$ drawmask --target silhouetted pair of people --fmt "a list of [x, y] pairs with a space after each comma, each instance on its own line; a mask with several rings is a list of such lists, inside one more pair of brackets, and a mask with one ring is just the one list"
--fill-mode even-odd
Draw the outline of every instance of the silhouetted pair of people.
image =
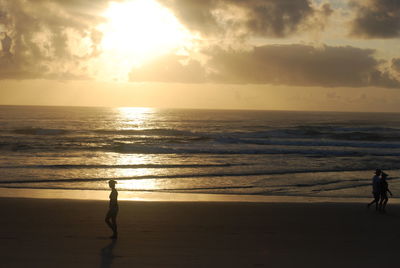
[[387, 180], [388, 174], [384, 173], [381, 169], [376, 169], [375, 174], [372, 179], [372, 187], [373, 191], [372, 191], [374, 198], [367, 206], [368, 208], [375, 203], [375, 207], [377, 211], [386, 212], [386, 207], [388, 200], [388, 192], [392, 197], [392, 193], [389, 189], [388, 183]]
[[105, 221], [113, 233], [111, 237], [109, 238], [113, 239], [117, 239], [118, 237], [117, 222], [118, 209], [119, 211], [118, 202], [118, 193], [115, 187], [117, 182], [114, 180], [110, 180], [109, 183], [109, 187], [111, 188], [111, 192], [109, 196], [110, 201], [109, 202], [109, 209], [106, 215], [105, 220]]

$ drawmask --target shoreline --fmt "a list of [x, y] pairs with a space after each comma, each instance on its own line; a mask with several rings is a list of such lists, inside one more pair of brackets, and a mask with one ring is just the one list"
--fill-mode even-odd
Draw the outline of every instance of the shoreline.
[[[178, 193], [156, 192], [134, 191], [118, 191], [119, 195], [118, 200], [123, 201], [163, 202], [232, 202], [255, 203], [352, 203], [365, 204], [371, 201], [373, 198], [355, 197], [322, 197], [300, 196], [275, 196], [253, 195], [216, 194], [196, 193]], [[0, 188], [0, 198], [51, 199], [76, 200], [86, 200], [101, 201], [108, 200], [109, 190], [70, 190], [52, 189]], [[400, 198], [389, 198], [389, 204], [400, 204]]]

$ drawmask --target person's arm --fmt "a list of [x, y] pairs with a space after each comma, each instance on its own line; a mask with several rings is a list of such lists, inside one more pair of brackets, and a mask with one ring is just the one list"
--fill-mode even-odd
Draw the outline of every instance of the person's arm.
[[387, 189], [391, 196], [393, 196], [392, 192], [388, 189], [390, 188]]

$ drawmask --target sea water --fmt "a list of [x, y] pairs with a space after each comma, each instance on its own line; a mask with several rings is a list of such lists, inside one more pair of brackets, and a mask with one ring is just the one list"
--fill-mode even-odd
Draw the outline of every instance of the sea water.
[[380, 168], [389, 174], [389, 184], [392, 191], [400, 194], [399, 170], [400, 162], [400, 114], [379, 113], [300, 112], [284, 111], [195, 110], [183, 109], [68, 107], [0, 106], [0, 188], [87, 190], [92, 191], [108, 189], [107, 180], [114, 179], [118, 181], [117, 188], [122, 191], [139, 192], [196, 193], [271, 196], [293, 197], [369, 197], [371, 193], [371, 178], [376, 168]]

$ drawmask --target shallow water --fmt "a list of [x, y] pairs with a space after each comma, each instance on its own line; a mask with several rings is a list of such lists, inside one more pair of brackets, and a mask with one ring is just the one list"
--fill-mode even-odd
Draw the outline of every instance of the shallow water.
[[326, 197], [370, 197], [370, 183], [373, 171], [377, 167], [385, 169], [390, 176], [390, 187], [396, 193], [400, 188], [398, 177], [400, 160], [400, 119], [399, 114], [253, 111], [173, 110], [141, 108], [104, 108], [0, 106], [0, 188], [106, 190], [109, 178], [118, 179], [118, 189], [132, 192], [141, 191], [172, 193], [201, 193], [273, 196]]

